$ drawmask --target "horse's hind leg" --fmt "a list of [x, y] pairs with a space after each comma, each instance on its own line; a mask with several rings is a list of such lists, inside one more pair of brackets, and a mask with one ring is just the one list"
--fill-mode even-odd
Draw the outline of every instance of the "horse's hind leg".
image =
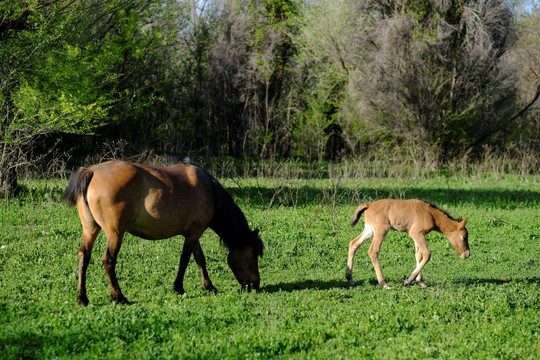
[[115, 270], [118, 255], [121, 245], [124, 233], [120, 232], [116, 229], [112, 230], [110, 229], [105, 231], [107, 236], [107, 242], [106, 249], [103, 255], [102, 260], [107, 276], [110, 288], [111, 300], [120, 304], [129, 304], [129, 302], [122, 293], [120, 289]]
[[87, 269], [91, 258], [91, 254], [95, 241], [100, 230], [100, 227], [96, 223], [92, 221], [83, 226], [83, 239], [78, 253], [79, 263], [79, 274], [77, 296], [79, 305], [87, 306], [89, 302], [86, 291], [86, 283]]
[[368, 225], [366, 225], [363, 232], [350, 242], [349, 247], [346, 274], [346, 278], [351, 286], [354, 286], [355, 284], [352, 277], [352, 272], [354, 260], [355, 255], [359, 247], [372, 237], [373, 237], [373, 232], [372, 228]]
[[204, 289], [205, 289], [214, 293], [217, 293], [217, 289], [213, 285], [209, 277], [206, 267], [206, 262], [205, 257], [198, 239], [193, 248], [193, 252], [195, 260], [199, 268]]
[[79, 263], [79, 273], [77, 295], [79, 305], [87, 306], [89, 302], [86, 291], [86, 284], [87, 270], [91, 257], [91, 253], [93, 249], [95, 241], [101, 228], [95, 221], [89, 209], [84, 202], [79, 201], [78, 206], [79, 218], [80, 216], [82, 227], [82, 242], [78, 253]]

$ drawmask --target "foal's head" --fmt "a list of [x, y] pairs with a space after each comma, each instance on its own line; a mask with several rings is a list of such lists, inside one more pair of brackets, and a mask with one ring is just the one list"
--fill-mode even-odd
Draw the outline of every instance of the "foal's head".
[[470, 251], [468, 241], [468, 232], [465, 226], [469, 218], [462, 220], [461, 217], [457, 220], [458, 222], [456, 229], [448, 235], [450, 242], [462, 260], [463, 259], [467, 259], [470, 255]]
[[228, 263], [234, 274], [241, 286], [249, 291], [253, 289], [258, 290], [260, 285], [260, 278], [258, 266], [258, 257], [263, 255], [263, 244], [258, 235], [259, 229], [248, 233], [248, 239], [244, 239], [244, 246], [232, 248], [228, 256]]

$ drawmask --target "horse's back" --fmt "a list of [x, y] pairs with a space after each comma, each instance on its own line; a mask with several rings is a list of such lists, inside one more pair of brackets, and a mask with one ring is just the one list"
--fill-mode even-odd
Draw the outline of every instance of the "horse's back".
[[202, 168], [189, 164], [179, 164], [168, 167], [159, 167], [136, 164], [118, 160], [114, 160], [89, 167], [94, 174], [87, 193], [88, 204], [97, 222], [102, 226], [116, 228], [127, 231], [141, 237], [151, 239], [161, 239], [184, 233], [195, 227], [205, 227], [213, 215], [213, 202], [211, 181]]

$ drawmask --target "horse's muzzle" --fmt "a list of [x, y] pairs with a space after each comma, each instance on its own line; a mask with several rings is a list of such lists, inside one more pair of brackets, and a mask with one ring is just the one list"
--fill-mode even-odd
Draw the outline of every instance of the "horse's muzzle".
[[248, 292], [251, 292], [253, 290], [258, 291], [259, 289], [260, 284], [258, 282], [256, 283], [249, 283], [242, 286], [242, 288]]
[[460, 256], [460, 258], [464, 260], [470, 257], [470, 250], [467, 250], [463, 252]]

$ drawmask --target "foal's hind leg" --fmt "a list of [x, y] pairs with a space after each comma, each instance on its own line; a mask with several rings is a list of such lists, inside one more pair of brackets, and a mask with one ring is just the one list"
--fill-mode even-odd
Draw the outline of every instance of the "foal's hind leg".
[[118, 255], [124, 234], [117, 229], [111, 230], [112, 229], [105, 230], [107, 237], [107, 242], [106, 249], [103, 255], [102, 260], [107, 276], [110, 288], [111, 300], [120, 304], [130, 304], [127, 299], [122, 293], [120, 289], [115, 270]]
[[379, 262], [378, 257], [380, 250], [380, 248], [388, 230], [384, 231], [380, 229], [376, 229], [378, 230], [374, 230], [374, 238], [368, 252], [375, 270], [378, 280], [379, 285], [386, 289], [390, 289], [390, 288], [385, 281], [383, 277]]
[[352, 272], [354, 260], [355, 255], [360, 246], [368, 240], [373, 237], [373, 231], [371, 227], [366, 224], [363, 232], [350, 242], [348, 256], [346, 274], [346, 278], [351, 286], [354, 286], [355, 284], [352, 277]]

